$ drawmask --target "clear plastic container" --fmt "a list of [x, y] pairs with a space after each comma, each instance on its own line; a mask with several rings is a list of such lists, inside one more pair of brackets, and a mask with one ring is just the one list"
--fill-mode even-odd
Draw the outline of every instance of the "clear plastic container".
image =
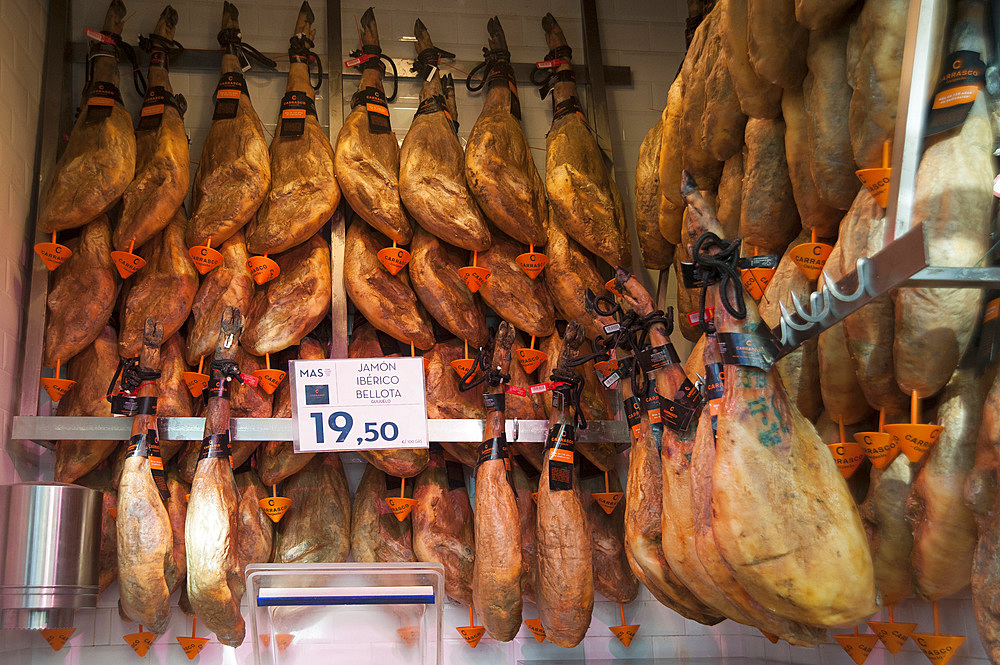
[[445, 601], [443, 567], [439, 564], [414, 563], [382, 564], [343, 563], [339, 564], [254, 564], [247, 568], [247, 596], [251, 606], [250, 627], [255, 665], [314, 665], [324, 662], [388, 665], [438, 665], [442, 662], [442, 616]]

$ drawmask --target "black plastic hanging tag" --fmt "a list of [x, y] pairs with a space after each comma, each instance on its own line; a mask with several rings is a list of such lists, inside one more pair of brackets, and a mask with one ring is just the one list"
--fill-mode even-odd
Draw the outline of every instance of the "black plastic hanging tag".
[[770, 370], [778, 356], [778, 345], [765, 327], [766, 334], [761, 334], [760, 330], [751, 333], [739, 332], [718, 332], [717, 337], [720, 351], [725, 364], [752, 367], [765, 371]]
[[167, 485], [165, 473], [161, 456], [156, 429], [148, 429], [145, 433], [138, 434], [131, 437], [125, 454], [125, 458], [140, 457], [148, 458], [152, 477], [162, 500], [168, 499], [170, 495]]
[[90, 86], [87, 99], [87, 109], [85, 123], [91, 124], [107, 118], [111, 115], [115, 102], [123, 103], [119, 89], [111, 83], [106, 81], [93, 81]]
[[549, 464], [549, 489], [553, 491], [569, 490], [573, 489], [574, 456], [575, 442], [575, 426], [567, 424], [557, 424], [550, 428], [545, 445], [545, 455]]
[[298, 137], [304, 134], [307, 114], [317, 118], [314, 101], [304, 92], [300, 91], [288, 91], [281, 100], [280, 113], [280, 137]]
[[242, 95], [248, 94], [245, 78], [241, 72], [229, 72], [222, 75], [215, 91], [215, 107], [212, 121], [223, 119], [230, 119], [236, 117]]
[[626, 420], [631, 432], [633, 439], [638, 439], [641, 432], [641, 403], [638, 397], [633, 396], [623, 400], [623, 408]]
[[376, 87], [367, 87], [358, 91], [352, 99], [352, 109], [364, 103], [369, 123], [369, 131], [374, 134], [387, 134], [392, 132], [388, 104], [385, 94]]
[[212, 434], [203, 438], [201, 449], [199, 454], [198, 461], [205, 459], [222, 458], [227, 458], [231, 460], [231, 455], [230, 434], [228, 430], [219, 434]]
[[964, 123], [977, 97], [984, 85], [985, 66], [978, 52], [961, 50], [951, 53], [946, 60], [946, 68], [937, 85], [930, 109], [924, 134], [928, 137], [957, 127]]

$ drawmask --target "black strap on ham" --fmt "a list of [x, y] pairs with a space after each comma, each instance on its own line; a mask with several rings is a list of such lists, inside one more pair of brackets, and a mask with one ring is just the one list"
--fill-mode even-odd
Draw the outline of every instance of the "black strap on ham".
[[[501, 372], [499, 369], [489, 367], [490, 355], [488, 347], [486, 346], [480, 348], [469, 371], [460, 379], [459, 387], [460, 391], [464, 392], [484, 383], [492, 387], [500, 386], [501, 384], [509, 382], [511, 378], [509, 374]], [[477, 369], [481, 369], [482, 373], [474, 380], [471, 378], [476, 375]]]
[[132, 68], [133, 84], [138, 95], [145, 96], [146, 90], [146, 81], [139, 66], [135, 48], [123, 40], [120, 34], [102, 30], [100, 34], [106, 37], [111, 43], [99, 41], [92, 44], [89, 51], [86, 72], [86, 81], [88, 85], [93, 79], [94, 62], [97, 57], [123, 57], [128, 60]]
[[433, 68], [439, 66], [441, 58], [448, 58], [452, 59], [456, 57], [454, 53], [449, 52], [434, 46], [420, 51], [411, 67], [411, 71], [417, 73], [420, 77], [425, 79], [429, 75]]
[[310, 86], [315, 90], [319, 90], [322, 84], [323, 73], [323, 69], [321, 61], [318, 55], [312, 50], [315, 46], [314, 42], [305, 35], [300, 33], [293, 36], [289, 39], [289, 46], [288, 51], [290, 62], [304, 63], [310, 66], [314, 61], [317, 67], [316, 83], [312, 83], [312, 74], [310, 70]]
[[360, 60], [355, 66], [363, 71], [366, 69], [379, 69], [384, 78], [387, 70], [385, 62], [391, 66], [393, 74], [393, 94], [385, 96], [388, 103], [395, 100], [398, 92], [398, 73], [394, 60], [383, 54], [379, 45], [363, 45], [361, 49], [354, 50], [349, 54], [351, 58], [357, 58]]
[[[520, 120], [521, 115], [515, 75], [510, 63], [510, 51], [506, 49], [491, 49], [483, 47], [484, 61], [476, 66], [469, 74], [466, 80], [466, 87], [471, 92], [476, 92], [486, 86], [488, 90], [498, 86], [507, 87], [511, 93], [510, 104], [510, 113]], [[478, 79], [476, 74], [482, 70], [486, 71], [485, 77]], [[472, 82], [478, 80], [478, 85]]]
[[168, 69], [171, 62], [185, 50], [183, 46], [175, 40], [169, 40], [158, 34], [153, 33], [148, 36], [140, 35], [138, 39], [139, 48], [149, 55], [149, 66], [159, 66]]
[[246, 67], [252, 66], [250, 60], [254, 60], [263, 66], [270, 69], [275, 69], [277, 65], [275, 61], [267, 57], [255, 48], [250, 45], [243, 42], [241, 32], [238, 28], [224, 28], [218, 33], [217, 38], [219, 44], [227, 54], [236, 55], [242, 62], [246, 63]]
[[747, 312], [740, 275], [737, 269], [741, 240], [737, 239], [727, 243], [713, 233], [705, 232], [696, 240], [693, 250], [693, 261], [701, 277], [700, 311], [701, 325], [704, 332], [709, 332], [707, 325], [706, 298], [709, 285], [720, 283], [719, 292], [720, 301], [728, 313], [738, 319], [746, 319]]

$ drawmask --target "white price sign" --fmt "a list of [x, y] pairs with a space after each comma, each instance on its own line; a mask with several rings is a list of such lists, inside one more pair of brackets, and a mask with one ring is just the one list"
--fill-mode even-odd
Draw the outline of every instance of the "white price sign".
[[299, 452], [318, 452], [400, 448], [428, 448], [423, 360], [417, 357], [331, 360], [295, 360], [290, 362], [290, 381], [294, 451]]

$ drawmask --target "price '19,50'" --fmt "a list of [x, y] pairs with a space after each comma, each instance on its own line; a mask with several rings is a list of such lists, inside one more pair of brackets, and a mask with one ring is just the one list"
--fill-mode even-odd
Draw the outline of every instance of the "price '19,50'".
[[[343, 443], [348, 439], [354, 426], [354, 419], [349, 412], [342, 411], [331, 412], [324, 422], [324, 414], [319, 412], [313, 412], [308, 415], [314, 420], [317, 443], [321, 444], [325, 443], [326, 430], [328, 429], [337, 435], [336, 443]], [[396, 423], [388, 421], [382, 423], [374, 422], [365, 422], [363, 436], [357, 436], [357, 445], [365, 441], [372, 442], [380, 440], [387, 442], [392, 442], [398, 438], [398, 427]]]

